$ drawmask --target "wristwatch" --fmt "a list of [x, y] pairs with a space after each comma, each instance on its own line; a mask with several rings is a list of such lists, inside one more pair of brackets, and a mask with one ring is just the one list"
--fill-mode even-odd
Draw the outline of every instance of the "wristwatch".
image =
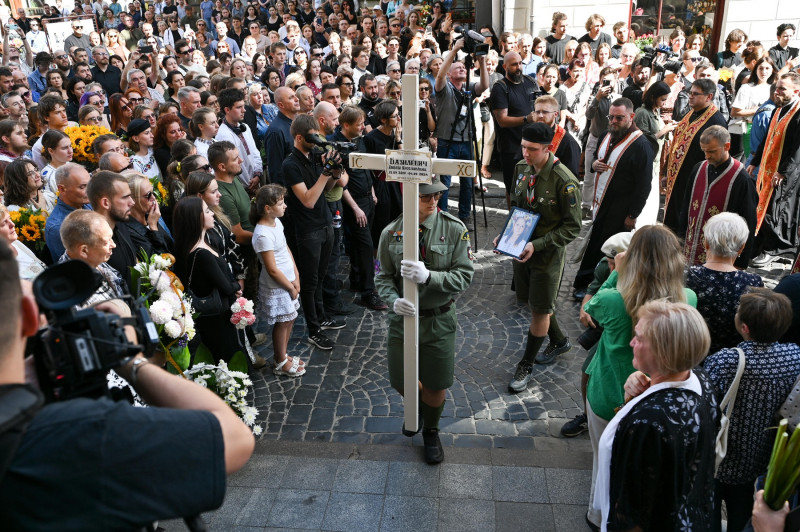
[[137, 382], [137, 377], [139, 369], [144, 365], [149, 364], [149, 360], [142, 358], [135, 358], [132, 363], [130, 374], [130, 378], [129, 382], [135, 389]]
[[527, 124], [528, 122], [527, 115], [523, 116], [523, 124]]

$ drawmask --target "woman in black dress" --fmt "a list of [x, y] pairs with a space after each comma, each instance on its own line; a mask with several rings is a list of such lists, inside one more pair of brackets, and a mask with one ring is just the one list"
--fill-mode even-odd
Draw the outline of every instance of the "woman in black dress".
[[[400, 139], [400, 110], [395, 100], [385, 100], [377, 105], [374, 110], [375, 121], [380, 125], [368, 133], [363, 139], [368, 153], [384, 154], [386, 149], [402, 149], [402, 143]], [[376, 250], [377, 248], [381, 233], [384, 227], [402, 213], [402, 194], [399, 182], [386, 181], [384, 172], [377, 173], [373, 172], [373, 183], [375, 194], [378, 199], [375, 213], [375, 217], [372, 227], [373, 245]]]
[[247, 352], [247, 348], [244, 331], [235, 328], [230, 319], [232, 315], [230, 308], [235, 298], [241, 296], [242, 292], [240, 285], [235, 279], [229, 265], [221, 255], [206, 242], [206, 231], [213, 230], [215, 223], [214, 213], [200, 197], [184, 197], [176, 206], [173, 231], [175, 243], [177, 273], [189, 290], [197, 297], [208, 297], [214, 290], [218, 291], [222, 304], [222, 311], [213, 315], [201, 315], [196, 318], [197, 329], [202, 341], [217, 360], [221, 359], [229, 362], [237, 351]]

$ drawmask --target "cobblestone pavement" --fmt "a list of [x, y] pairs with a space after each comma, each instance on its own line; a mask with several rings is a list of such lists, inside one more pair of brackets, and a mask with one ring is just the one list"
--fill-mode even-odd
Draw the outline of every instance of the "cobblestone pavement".
[[[581, 366], [587, 353], [574, 342], [583, 330], [578, 320], [578, 303], [572, 299], [571, 284], [578, 265], [568, 261], [559, 296], [556, 312], [563, 329], [575, 346], [550, 366], [535, 366], [534, 377], [527, 391], [516, 395], [509, 393], [507, 386], [523, 348], [530, 317], [528, 309], [517, 304], [510, 287], [512, 274], [511, 259], [491, 252], [491, 240], [498, 234], [507, 214], [501, 181], [488, 180], [489, 192], [485, 200], [489, 228], [484, 228], [482, 214], [479, 208], [475, 273], [472, 285], [457, 301], [459, 321], [454, 384], [449, 390], [440, 427], [443, 446], [532, 449], [534, 437], [558, 436], [561, 425], [583, 410], [579, 387]], [[356, 306], [356, 311], [347, 317], [347, 326], [339, 331], [326, 331], [337, 346], [331, 351], [322, 351], [308, 344], [302, 314], [297, 320], [289, 346], [289, 353], [307, 361], [308, 371], [303, 377], [293, 379], [275, 377], [267, 367], [254, 375], [256, 403], [265, 429], [261, 439], [299, 441], [410, 445], [412, 440], [400, 434], [403, 412], [402, 397], [389, 386], [385, 356], [386, 312], [376, 312]], [[789, 265], [777, 261], [769, 271], [759, 271], [772, 286]], [[456, 207], [458, 186], [455, 178], [451, 199], [451, 211]], [[568, 247], [568, 259], [572, 257], [580, 244], [580, 238]], [[259, 351], [268, 359], [272, 356], [271, 343]], [[356, 294], [342, 289], [343, 300], [350, 301]], [[346, 280], [347, 260], [344, 256], [340, 277]], [[421, 435], [413, 438], [414, 445], [421, 446]]]

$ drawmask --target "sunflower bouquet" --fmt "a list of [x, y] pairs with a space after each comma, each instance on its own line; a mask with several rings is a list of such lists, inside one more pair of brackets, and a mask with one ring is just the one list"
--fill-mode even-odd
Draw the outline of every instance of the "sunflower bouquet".
[[19, 241], [36, 253], [43, 251], [45, 247], [44, 233], [45, 225], [48, 213], [40, 209], [33, 210], [25, 208], [21, 208], [17, 211], [9, 211], [10, 219], [14, 224]]
[[150, 178], [150, 182], [153, 188], [153, 194], [159, 206], [166, 206], [169, 202], [169, 195], [167, 190], [161, 182], [159, 177]]
[[69, 137], [71, 141], [73, 149], [73, 161], [88, 167], [86, 168], [91, 172], [96, 168], [99, 161], [97, 156], [92, 149], [92, 143], [99, 136], [113, 133], [105, 127], [99, 126], [93, 126], [81, 125], [67, 127], [64, 131]]

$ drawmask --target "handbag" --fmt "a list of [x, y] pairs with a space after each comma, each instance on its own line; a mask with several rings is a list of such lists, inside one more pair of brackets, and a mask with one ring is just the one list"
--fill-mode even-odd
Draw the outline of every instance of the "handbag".
[[192, 307], [204, 317], [220, 315], [226, 308], [222, 301], [218, 288], [214, 287], [210, 293], [206, 296], [202, 297], [195, 295], [191, 288], [191, 282], [194, 266], [196, 261], [197, 253], [195, 253], [186, 289], [187, 294], [191, 297]]
[[720, 404], [721, 417], [720, 422], [720, 428], [716, 438], [715, 459], [715, 475], [727, 452], [727, 445], [728, 431], [730, 424], [730, 418], [733, 411], [740, 380], [745, 367], [745, 358], [743, 350], [737, 347], [736, 349], [739, 355], [738, 365], [736, 374], [731, 385]]

